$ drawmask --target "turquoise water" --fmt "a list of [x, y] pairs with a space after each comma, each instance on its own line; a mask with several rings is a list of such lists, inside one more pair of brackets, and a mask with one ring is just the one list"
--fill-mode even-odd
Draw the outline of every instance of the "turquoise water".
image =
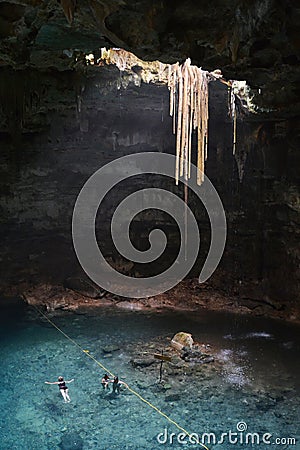
[[[84, 314], [61, 312], [51, 316], [55, 323], [100, 361], [112, 372], [116, 373], [134, 389], [188, 431], [198, 435], [209, 449], [223, 450], [264, 449], [300, 449], [299, 414], [300, 370], [300, 346], [299, 327], [276, 322], [233, 315], [203, 312], [196, 314], [172, 313], [161, 314], [120, 311], [109, 308], [92, 310]], [[167, 449], [202, 448], [183, 436], [177, 436], [181, 431], [126, 389], [118, 396], [102, 391], [101, 380], [103, 370], [43, 319], [32, 309], [20, 305], [13, 312], [7, 307], [1, 309], [1, 381], [0, 450], [60, 450]], [[190, 331], [196, 341], [210, 344], [217, 362], [199, 366], [177, 367], [164, 363], [163, 383], [159, 385], [159, 363], [143, 368], [134, 368], [129, 361], [145, 352], [154, 353], [169, 345], [169, 340], [178, 331]], [[72, 403], [65, 404], [57, 386], [45, 385], [45, 381], [56, 381], [59, 375], [76, 380], [68, 386]], [[109, 353], [102, 352], [107, 345], [120, 349]], [[251, 442], [251, 436], [245, 443], [247, 433], [256, 433], [255, 441]], [[205, 432], [214, 434], [209, 437], [201, 436]], [[288, 438], [296, 439], [296, 443], [288, 442]]]

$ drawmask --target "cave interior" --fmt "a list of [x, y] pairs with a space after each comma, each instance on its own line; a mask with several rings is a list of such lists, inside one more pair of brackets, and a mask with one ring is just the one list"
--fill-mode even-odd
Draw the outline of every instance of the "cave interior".
[[[71, 229], [73, 208], [82, 186], [97, 169], [118, 158], [141, 152], [154, 152], [175, 155], [176, 141], [169, 112], [169, 91], [166, 83], [151, 80], [147, 83], [142, 79], [139, 65], [120, 70], [116, 65], [101, 61], [101, 49], [117, 48], [133, 54], [151, 68], [151, 61], [159, 61], [163, 64], [182, 64], [190, 57], [192, 64], [210, 72], [217, 69], [222, 72], [222, 81], [245, 80], [249, 89], [250, 108], [239, 104], [236, 127], [236, 148], [233, 154], [233, 121], [228, 108], [229, 86], [217, 79], [209, 84], [208, 156], [204, 171], [217, 190], [224, 206], [227, 223], [227, 242], [221, 262], [211, 278], [200, 286], [195, 282], [208, 250], [211, 237], [210, 226], [205, 209], [191, 193], [188, 200], [201, 230], [201, 248], [197, 260], [179, 289], [168, 294], [175, 306], [191, 293], [192, 302], [211, 299], [209, 307], [232, 309], [297, 320], [299, 316], [299, 220], [299, 37], [297, 32], [300, 10], [296, 1], [243, 0], [207, 2], [177, 1], [128, 1], [7, 1], [0, 3], [1, 40], [0, 45], [0, 134], [1, 144], [0, 175], [1, 291], [3, 297], [27, 296], [27, 292], [46, 305], [53, 290], [73, 289], [81, 299], [93, 298], [96, 287], [91, 286], [74, 253]], [[174, 262], [180, 245], [180, 235], [175, 222], [166, 213], [149, 209], [137, 215], [130, 227], [132, 242], [142, 252], [149, 247], [149, 231], [158, 227], [166, 233], [168, 243], [165, 253], [153, 264], [133, 263], [116, 252], [110, 234], [110, 221], [118, 203], [136, 190], [155, 186], [169, 190], [184, 198], [184, 183], [154, 175], [131, 177], [112, 190], [99, 209], [96, 222], [97, 240], [103, 254], [117, 270], [131, 277], [153, 276]], [[192, 145], [192, 162], [196, 163], [195, 135]]]

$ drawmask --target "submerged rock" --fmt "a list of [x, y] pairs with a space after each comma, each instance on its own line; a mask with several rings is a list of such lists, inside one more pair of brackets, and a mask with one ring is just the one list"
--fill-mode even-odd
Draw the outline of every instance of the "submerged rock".
[[82, 450], [83, 448], [83, 440], [78, 432], [71, 432], [64, 435], [61, 440], [60, 446], [61, 450]]
[[115, 352], [120, 350], [120, 347], [116, 345], [112, 345], [114, 344], [110, 345], [109, 345], [102, 348], [103, 353], [107, 354]]
[[180, 395], [178, 394], [169, 394], [171, 395], [167, 395], [165, 398], [165, 401], [168, 402], [175, 402], [180, 400]]
[[214, 361], [214, 357], [210, 355], [203, 353], [199, 350], [195, 349], [189, 349], [185, 347], [183, 350], [181, 357], [184, 361], [189, 362], [197, 363], [200, 364], [209, 363]]
[[154, 384], [150, 384], [146, 381], [142, 380], [137, 380], [136, 383], [136, 387], [137, 385], [138, 389], [142, 390], [146, 390], [152, 387], [153, 385]]
[[171, 341], [171, 345], [177, 350], [181, 351], [184, 347], [191, 348], [192, 348], [194, 341], [191, 334], [189, 333], [183, 332], [179, 332], [175, 334]]
[[133, 359], [129, 362], [131, 363], [133, 367], [148, 367], [155, 363], [156, 362], [154, 358], [139, 358], [137, 359]]

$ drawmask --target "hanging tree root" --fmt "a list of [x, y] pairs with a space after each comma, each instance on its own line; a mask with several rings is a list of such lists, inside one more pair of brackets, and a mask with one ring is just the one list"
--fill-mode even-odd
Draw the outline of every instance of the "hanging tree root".
[[[122, 49], [108, 49], [102, 48], [100, 61], [104, 61], [108, 64], [115, 64], [121, 71], [130, 70], [134, 67], [139, 67], [139, 75], [144, 82], [166, 83], [170, 93], [170, 115], [173, 119], [173, 132], [176, 136], [176, 153], [175, 178], [177, 185], [181, 176], [187, 181], [191, 177], [192, 135], [196, 133], [197, 145], [197, 184], [201, 185], [204, 180], [204, 167], [208, 154], [208, 121], [209, 117], [208, 106], [208, 83], [217, 80], [231, 87], [231, 83], [224, 80], [219, 68], [211, 73], [191, 64], [189, 57], [181, 66], [178, 62], [174, 64], [165, 64], [158, 61], [149, 62], [140, 60], [133, 54]], [[231, 88], [230, 112], [234, 124], [233, 135], [233, 153], [235, 152], [236, 142], [236, 111], [235, 94]]]

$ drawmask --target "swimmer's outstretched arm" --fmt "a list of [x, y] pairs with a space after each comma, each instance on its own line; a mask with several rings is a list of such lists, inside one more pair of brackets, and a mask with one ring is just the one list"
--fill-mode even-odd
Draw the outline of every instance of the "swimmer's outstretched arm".
[[[118, 383], [126, 386], [127, 387], [129, 386], [124, 382], [120, 380], [119, 379]], [[112, 379], [108, 380], [108, 382], [114, 383], [114, 381], [115, 380]]]
[[[62, 382], [55, 381], [57, 382], [51, 382], [45, 381], [45, 384], [50, 384], [54, 385], [52, 384], [57, 385], [61, 383]], [[74, 381], [74, 379], [70, 379], [72, 380], [62, 380], [66, 383], [69, 383]]]

